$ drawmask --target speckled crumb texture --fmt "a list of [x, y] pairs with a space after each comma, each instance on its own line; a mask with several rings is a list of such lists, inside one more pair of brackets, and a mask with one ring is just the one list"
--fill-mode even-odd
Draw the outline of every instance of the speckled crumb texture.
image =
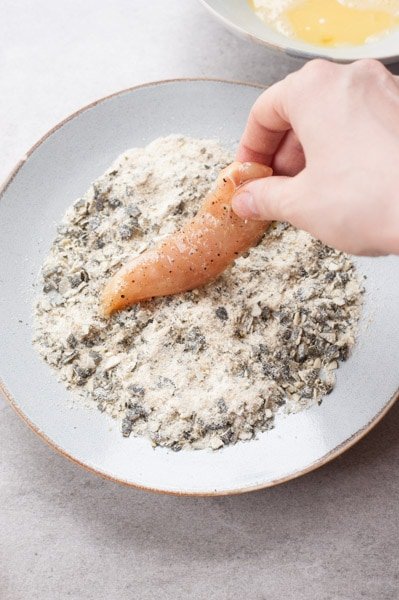
[[243, 255], [213, 283], [192, 292], [141, 303], [104, 320], [99, 313], [99, 296], [108, 278], [131, 256], [139, 254], [179, 228], [181, 223], [194, 215], [221, 168], [232, 160], [232, 155], [215, 140], [201, 140], [176, 135], [157, 139], [146, 147], [127, 151], [68, 209], [42, 270], [42, 291], [35, 306], [35, 344], [42, 357], [55, 369], [59, 378], [75, 393], [76, 401], [89, 403], [121, 420], [121, 435], [146, 435], [153, 445], [164, 445], [176, 450], [191, 448], [211, 448], [215, 450], [239, 440], [250, 440], [259, 432], [271, 428], [277, 411], [294, 412], [319, 402], [334, 388], [336, 368], [347, 358], [354, 343], [362, 299], [363, 285], [349, 257], [314, 240], [310, 235], [281, 223], [271, 227], [259, 245]]

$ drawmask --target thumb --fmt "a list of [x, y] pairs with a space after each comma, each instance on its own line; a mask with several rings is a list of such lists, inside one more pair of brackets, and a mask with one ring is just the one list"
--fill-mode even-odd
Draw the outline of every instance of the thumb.
[[240, 217], [244, 219], [269, 221], [274, 220], [282, 221], [289, 220], [293, 205], [296, 201], [297, 197], [297, 177], [273, 176], [254, 180], [239, 187], [232, 200], [232, 207], [235, 213]]

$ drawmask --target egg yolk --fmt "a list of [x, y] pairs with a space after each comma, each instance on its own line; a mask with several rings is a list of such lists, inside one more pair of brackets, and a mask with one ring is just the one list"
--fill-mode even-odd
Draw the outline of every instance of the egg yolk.
[[380, 34], [394, 27], [398, 22], [398, 18], [386, 11], [355, 8], [341, 4], [338, 0], [306, 0], [285, 11], [286, 18], [291, 26], [295, 37], [309, 43], [327, 46], [349, 45], [359, 45], [365, 43], [369, 37]]

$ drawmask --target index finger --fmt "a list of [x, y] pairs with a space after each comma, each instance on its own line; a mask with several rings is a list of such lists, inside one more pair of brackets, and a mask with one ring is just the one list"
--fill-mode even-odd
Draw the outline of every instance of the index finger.
[[237, 160], [243, 162], [252, 161], [271, 166], [274, 155], [287, 131], [291, 129], [291, 125], [284, 109], [284, 103], [286, 92], [286, 78], [264, 91], [257, 99], [252, 108], [243, 134], [241, 138], [237, 154]]

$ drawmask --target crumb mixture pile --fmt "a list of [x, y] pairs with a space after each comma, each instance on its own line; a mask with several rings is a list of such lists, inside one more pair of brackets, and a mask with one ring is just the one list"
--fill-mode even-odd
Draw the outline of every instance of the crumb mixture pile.
[[231, 154], [215, 140], [199, 140], [176, 135], [157, 139], [146, 147], [126, 151], [68, 210], [42, 268], [42, 292], [35, 307], [35, 346], [46, 361], [57, 371], [58, 377], [82, 399], [120, 420], [122, 434], [148, 436], [153, 443], [177, 450], [188, 447], [217, 449], [240, 440], [248, 440], [272, 426], [276, 411], [295, 412], [318, 402], [333, 389], [339, 362], [345, 360], [354, 342], [361, 305], [362, 284], [349, 257], [314, 240], [310, 235], [282, 223], [271, 227], [260, 244], [241, 257], [213, 283], [191, 292], [140, 303], [105, 320], [100, 314], [99, 297], [108, 278], [131, 256], [137, 255], [175, 231], [196, 212], [220, 170], [233, 160]]

